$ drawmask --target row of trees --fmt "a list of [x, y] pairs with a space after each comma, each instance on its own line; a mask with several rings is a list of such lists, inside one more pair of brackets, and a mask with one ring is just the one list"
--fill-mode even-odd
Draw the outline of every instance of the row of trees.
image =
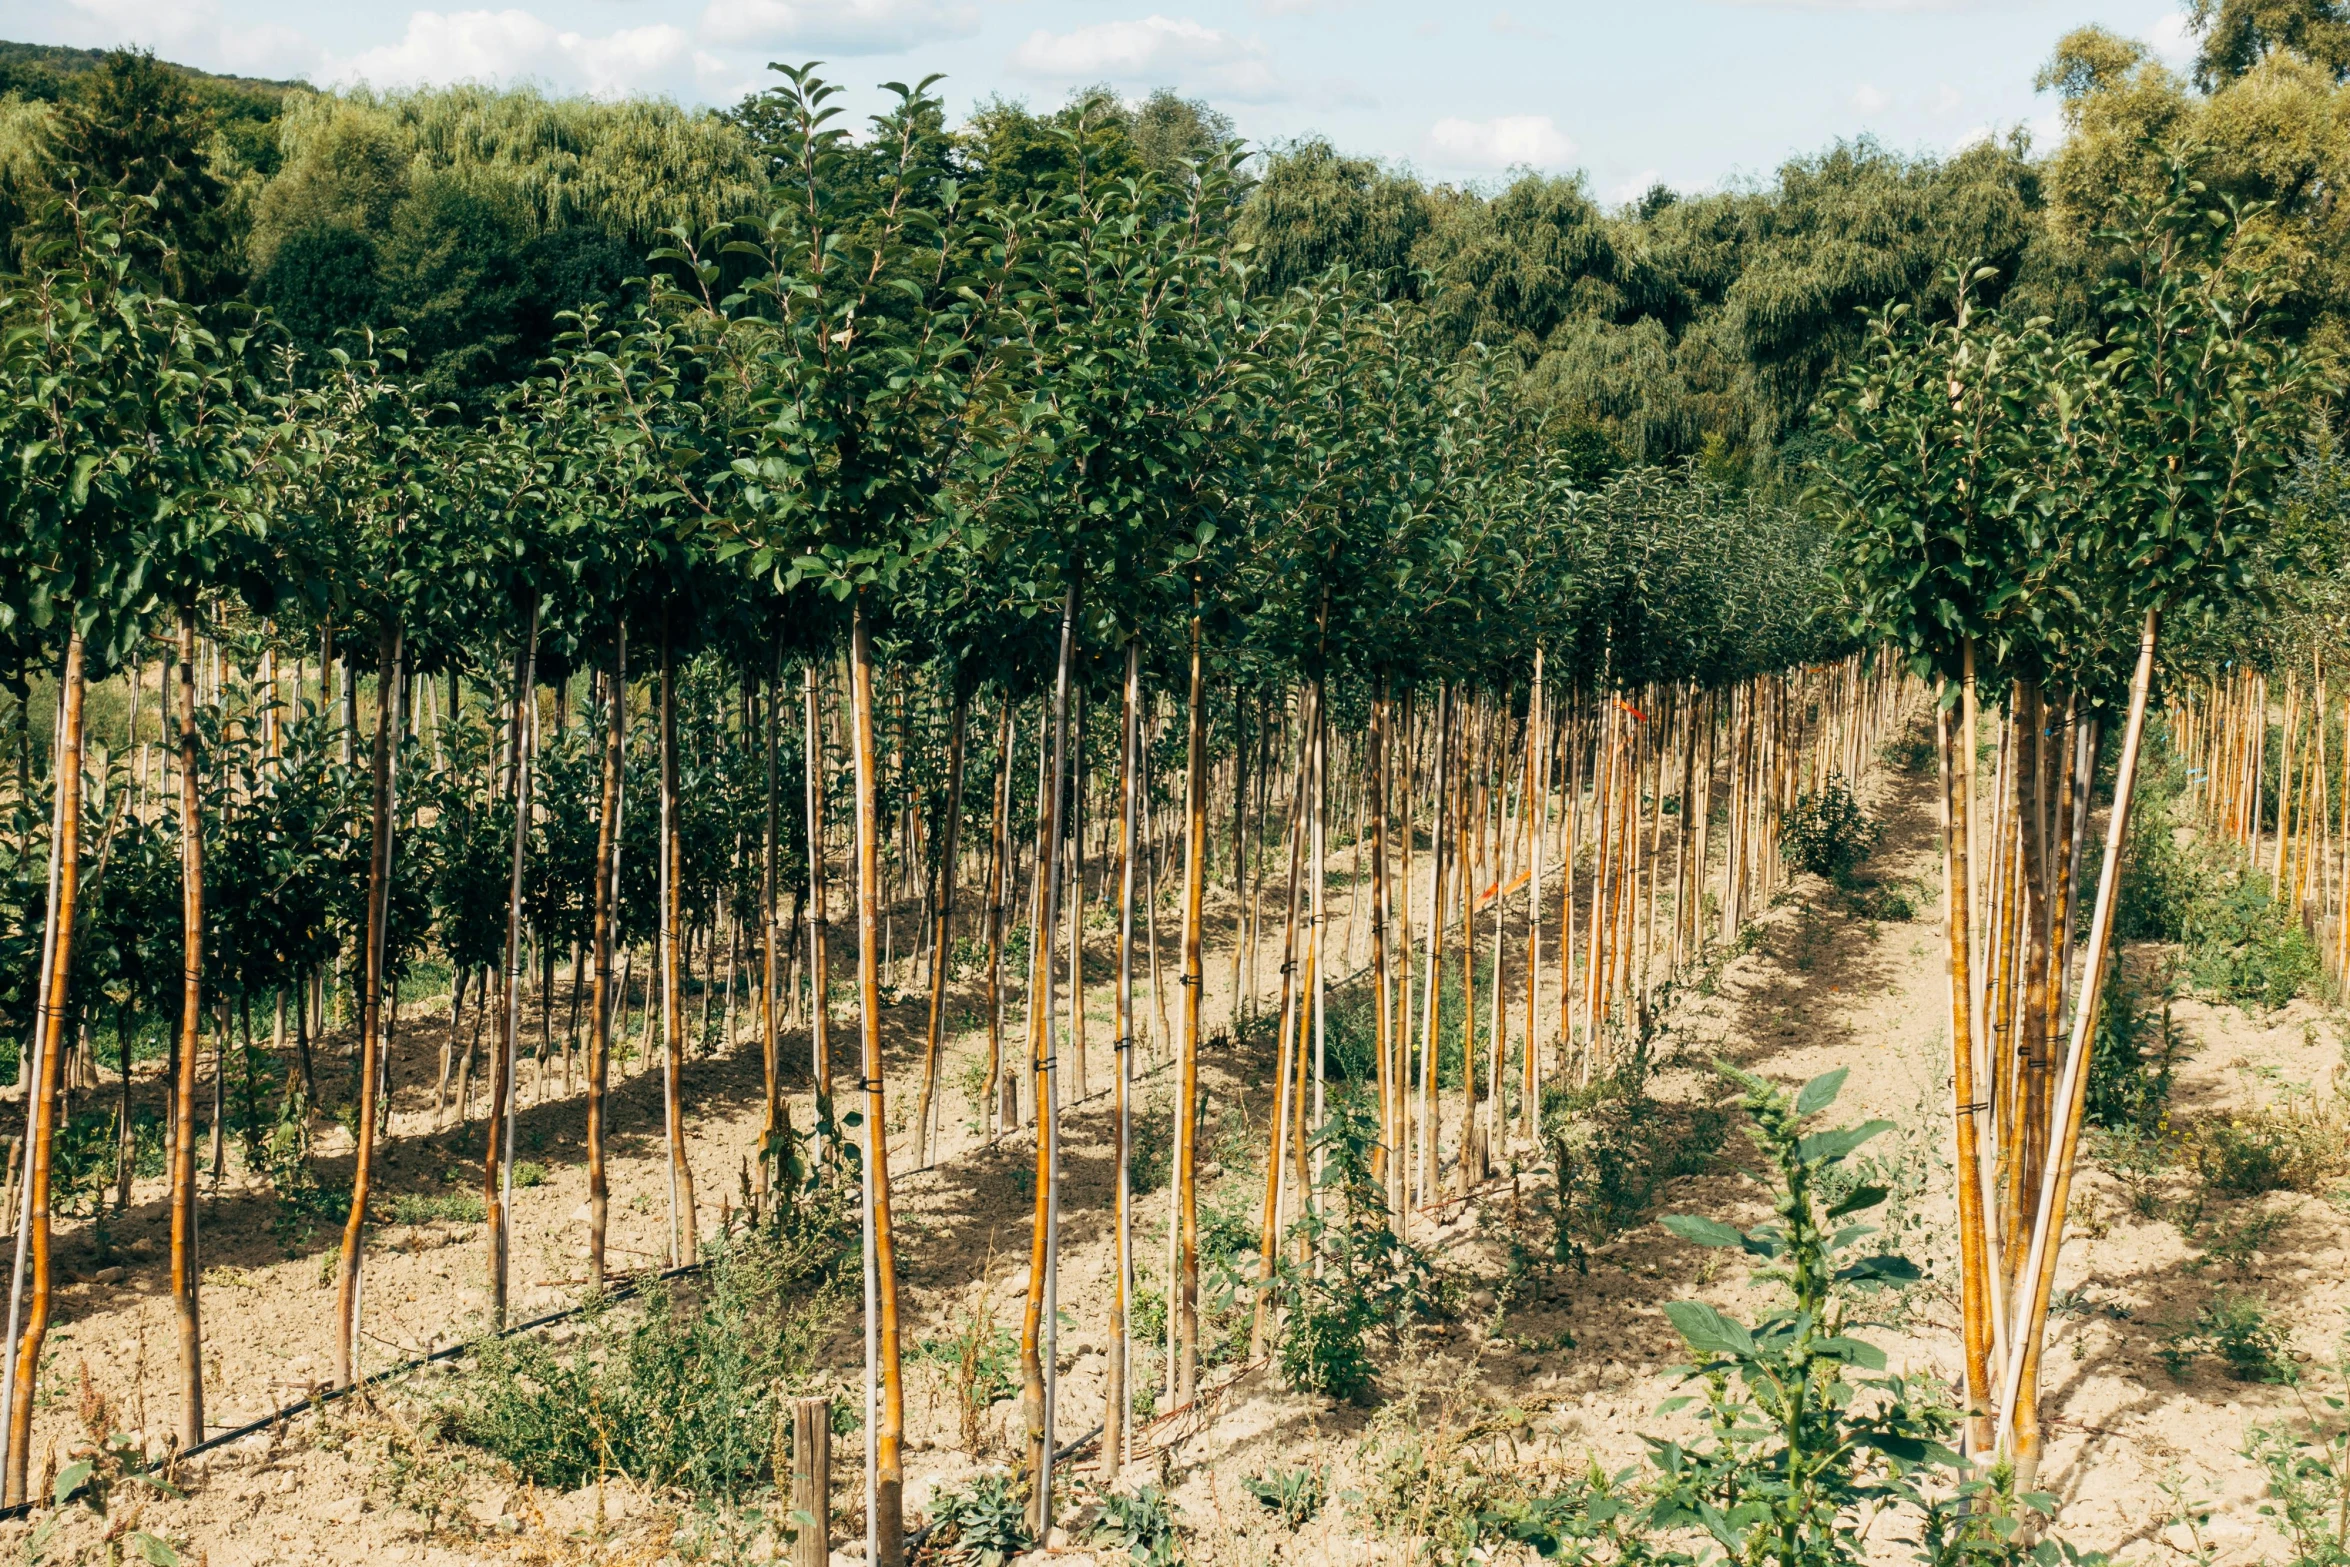
[[[1245, 193], [1228, 146], [1169, 181], [1129, 168], [1116, 122], [1080, 115], [1058, 132], [1057, 159], [1013, 199], [979, 206], [941, 157], [936, 103], [918, 86], [852, 144], [822, 79], [799, 70], [765, 104], [781, 175], [763, 221], [673, 231], [639, 305], [578, 312], [539, 375], [474, 418], [402, 372], [399, 344], [365, 339], [309, 356], [274, 323], [180, 302], [147, 274], [153, 204], [69, 184], [48, 221], [58, 234], [5, 299], [12, 477], [6, 602], [18, 669], [58, 669], [49, 911], [79, 911], [92, 834], [83, 820], [83, 694], [114, 671], [165, 666], [175, 827], [130, 813], [179, 853], [178, 1007], [165, 1075], [183, 1443], [204, 1434], [195, 1155], [204, 1024], [224, 1000], [291, 992], [304, 1035], [318, 975], [346, 953], [356, 1009], [356, 1159], [341, 1251], [335, 1365], [349, 1379], [396, 974], [429, 929], [456, 971], [493, 969], [484, 1186], [493, 1310], [503, 1314], [523, 993], [573, 938], [584, 946], [591, 1268], [604, 1270], [604, 1099], [630, 922], [652, 942], [670, 1151], [672, 1259], [701, 1250], [682, 1089], [688, 938], [753, 927], [768, 1088], [763, 1178], [785, 1189], [798, 1144], [782, 1114], [779, 1006], [793, 923], [780, 894], [805, 885], [818, 1168], [854, 1169], [864, 1206], [876, 1550], [894, 1559], [902, 1408], [881, 1021], [885, 866], [929, 886], [933, 1084], [971, 709], [999, 711], [988, 896], [991, 971], [1001, 966], [1008, 889], [1013, 708], [1038, 703], [1029, 1042], [1017, 1077], [1039, 1134], [1038, 1229], [1027, 1352], [1040, 1472], [1057, 1248], [1058, 995], [1074, 973], [1053, 941], [1075, 897], [1062, 872], [1080, 693], [1120, 710], [1117, 865], [1135, 866], [1145, 719], [1162, 691], [1182, 716], [1170, 847], [1182, 858], [1174, 1396], [1197, 1388], [1199, 1290], [1196, 1125], [1212, 735], [1221, 688], [1302, 684], [1319, 735], [1335, 698], [1379, 710], [1415, 691], [1594, 693], [1667, 689], [1684, 738], [1696, 695], [1836, 650], [1809, 613], [1818, 537], [1775, 508], [1717, 484], [1636, 473], [1593, 495], [1576, 445], [1522, 396], [1512, 361], [1450, 352], [1428, 313], [1344, 267], [1281, 294], [1257, 288], [1233, 236]], [[52, 1275], [48, 1203], [62, 1074], [88, 985], [81, 918], [49, 917], [41, 941], [23, 1232], [31, 1285], [13, 1367], [10, 1483], [21, 1495]], [[209, 871], [254, 812], [285, 887], [365, 889], [345, 907], [289, 897], [258, 959], [208, 901]], [[855, 944], [855, 1059], [830, 1037], [826, 831], [841, 790]], [[806, 823], [793, 844], [779, 783], [788, 684], [800, 685]], [[885, 791], [884, 726], [925, 709], [949, 746], [944, 770], [914, 768], [907, 728]], [[221, 639], [246, 643], [247, 707], [198, 696]], [[697, 668], [716, 679], [718, 724], [681, 734]], [[584, 723], [546, 739], [547, 684], [584, 695]], [[730, 797], [682, 788], [694, 750], [716, 746]], [[319, 648], [314, 716], [280, 719], [280, 702]], [[489, 732], [470, 730], [443, 677], [499, 703]], [[1134, 877], [1121, 870], [1121, 973], [1131, 974]], [[836, 683], [846, 778], [821, 765]], [[644, 682], [649, 737], [632, 735], [632, 681]], [[1588, 1030], [1618, 1002], [1623, 969], [1585, 1015]], [[226, 766], [245, 742], [264, 760], [249, 780]], [[854, 1113], [832, 1099], [840, 1069], [856, 1071]]]
[[[2287, 331], [2269, 212], [2217, 196], [2175, 159], [2167, 186], [2124, 204], [2091, 324], [2075, 329], [1979, 304], [1983, 268], [1954, 272], [1955, 313], [1937, 320], [1897, 307], [1872, 318], [1870, 347], [1839, 387], [1821, 496], [1840, 523], [1842, 577], [1860, 629], [1898, 647], [1937, 688], [1969, 1438], [1976, 1454], [2012, 1453], [2021, 1485], [2038, 1467], [2040, 1350], [2082, 1125], [2091, 1044], [2105, 995], [2122, 855], [2159, 666], [2185, 676], [2207, 670], [2258, 619], [2293, 467], [2315, 432], [2314, 381]], [[2088, 839], [2098, 758], [2117, 757], [2101, 858]], [[1979, 770], [1987, 724], [1998, 741], [1992, 777]]]

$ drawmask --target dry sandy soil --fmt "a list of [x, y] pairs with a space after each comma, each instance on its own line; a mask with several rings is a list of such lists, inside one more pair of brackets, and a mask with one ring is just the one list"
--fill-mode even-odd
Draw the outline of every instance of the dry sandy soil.
[[[1150, 1429], [1143, 1466], [1173, 1492], [1195, 1561], [1406, 1560], [1419, 1554], [1410, 1521], [1382, 1531], [1367, 1501], [1413, 1452], [1428, 1464], [1421, 1504], [1438, 1508], [1491, 1477], [1638, 1463], [1681, 1352], [1660, 1305], [1692, 1295], [1748, 1315], [1763, 1298], [1738, 1269], [1643, 1222], [1591, 1254], [1587, 1270], [1512, 1291], [1505, 1278], [1513, 1222], [1537, 1245], [1533, 1176], [1432, 1214], [1417, 1235], [1451, 1285], [1454, 1313], [1383, 1353], [1376, 1400], [1347, 1408], [1284, 1391], [1270, 1368], [1220, 1369], [1203, 1408]], [[2069, 1294], [2049, 1352], [2047, 1487], [2064, 1501], [2057, 1529], [2073, 1542], [2148, 1563], [2193, 1555], [2178, 1499], [2210, 1511], [2201, 1534], [2224, 1563], [2278, 1557], [2283, 1545], [2258, 1513], [2261, 1472], [2240, 1453], [2249, 1429], [2300, 1409], [2294, 1389], [2229, 1380], [2208, 1356], [2175, 1378], [2156, 1351], [2221, 1288], [2264, 1294], [2312, 1379], [2328, 1375], [2350, 1300], [2350, 1216], [2320, 1196], [2206, 1202], [2191, 1239], [2178, 1220], [2194, 1182], [2174, 1173], [2147, 1219], [2103, 1170], [2087, 1178], [2058, 1281]], [[117, 1492], [109, 1521], [77, 1507], [0, 1527], [0, 1551], [23, 1552], [42, 1526], [44, 1560], [105, 1560], [131, 1521], [217, 1567], [266, 1562], [658, 1561], [720, 1548], [688, 1510], [617, 1481], [565, 1496], [510, 1485], [474, 1454], [462, 1513], [430, 1530], [387, 1481], [385, 1462], [448, 1384], [428, 1374], [185, 1465], [183, 1499]], [[1894, 1212], [1902, 1247], [1946, 1278], [1951, 1251], [1944, 1005], [1935, 908], [1901, 924], [1855, 918], [1814, 884], [1803, 884], [1762, 922], [1763, 940], [1673, 1012], [1655, 1094], [1670, 1105], [1717, 1106], [1728, 1097], [1704, 1063], [1717, 1055], [1787, 1082], [1848, 1066], [1842, 1113], [1896, 1121], [1872, 1152], [1917, 1188]], [[329, 1369], [331, 1234], [281, 1239], [270, 1194], [234, 1172], [204, 1210], [210, 1421], [225, 1429], [298, 1398]], [[161, 1442], [174, 1386], [160, 1183], [142, 1183], [115, 1237], [125, 1275], [101, 1284], [85, 1226], [68, 1229], [61, 1264], [81, 1280], [63, 1290], [36, 1435], [35, 1476], [82, 1440], [76, 1383], [84, 1370], [134, 1440]], [[910, 1335], [939, 1334], [986, 1298], [1015, 1325], [1027, 1212], [1024, 1142], [981, 1143], [960, 1082], [985, 1033], [966, 1029], [951, 1047], [941, 1159], [897, 1183]], [[2186, 1045], [2174, 1106], [2182, 1127], [2305, 1090], [2330, 1104], [2343, 1045], [2334, 1013], [2303, 1001], [2267, 1018], [2184, 1000], [2175, 1011]], [[440, 1222], [373, 1233], [365, 1323], [369, 1356], [382, 1365], [481, 1330], [481, 1227]], [[1061, 1400], [1065, 1436], [1099, 1422], [1112, 1172], [1105, 1101], [1097, 1097], [1068, 1118]], [[522, 1112], [522, 1152], [551, 1173], [517, 1198], [517, 1308], [526, 1315], [575, 1299], [585, 1251], [580, 1101], [555, 1096]], [[470, 1190], [479, 1138], [432, 1128], [429, 1100], [446, 1011], [412, 1006], [399, 1043], [394, 1129], [380, 1178], [397, 1192]], [[693, 1059], [685, 1074], [705, 1233], [736, 1191], [756, 1130], [759, 1071], [755, 1039], [726, 1056]], [[617, 1087], [612, 1239], [618, 1261], [656, 1261], [666, 1224], [657, 1072]], [[989, 1410], [981, 1454], [961, 1452], [956, 1402], [942, 1366], [908, 1366], [909, 1509], [1007, 1454], [1013, 1404]], [[1930, 901], [1939, 880], [1926, 781], [1896, 774], [1869, 786], [1889, 829], [1872, 870]], [[1931, 1280], [1878, 1337], [1899, 1366], [1954, 1372], [1955, 1310]], [[1659, 1206], [1753, 1219], [1763, 1211], [1742, 1137], [1730, 1133], [1713, 1171], [1674, 1181]], [[1212, 1125], [1263, 1115], [1270, 1071], [1262, 1049], [1222, 1047], [1207, 1062]], [[1294, 1531], [1243, 1489], [1253, 1475], [1318, 1467], [1332, 1501]], [[891, 1093], [909, 1104], [919, 1073], [920, 1000], [907, 997], [890, 1017]], [[856, 1539], [857, 1437], [835, 1444], [840, 1537]], [[1144, 1198], [1138, 1250], [1146, 1281], [1162, 1275], [1164, 1193]], [[2209, 1251], [2255, 1212], [2281, 1215], [2258, 1249], [2226, 1262]], [[859, 1335], [846, 1323], [827, 1353], [852, 1400]], [[1208, 1204], [1250, 1202], [1256, 1179], [1240, 1168], [1211, 1181]], [[1230, 1011], [1229, 963], [1210, 957], [1210, 1029]], [[1110, 1035], [1108, 986], [1092, 989], [1097, 1087]], [[976, 1019], [977, 995], [963, 992], [949, 1016]]]

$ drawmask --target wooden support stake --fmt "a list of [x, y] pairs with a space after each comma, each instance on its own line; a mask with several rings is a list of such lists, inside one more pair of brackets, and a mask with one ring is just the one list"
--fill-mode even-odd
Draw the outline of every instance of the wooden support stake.
[[790, 1557], [793, 1567], [828, 1567], [830, 1556], [830, 1401], [822, 1397], [804, 1397], [793, 1400], [790, 1509], [813, 1523], [796, 1520]]

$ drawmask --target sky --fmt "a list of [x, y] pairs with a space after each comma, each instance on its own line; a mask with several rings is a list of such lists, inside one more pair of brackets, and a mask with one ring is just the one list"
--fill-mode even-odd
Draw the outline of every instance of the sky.
[[1783, 160], [1864, 133], [1905, 152], [1941, 153], [2022, 126], [2045, 148], [2059, 133], [2053, 98], [2033, 91], [2032, 76], [2065, 30], [2095, 21], [2178, 63], [2194, 47], [2177, 0], [1621, 0], [1611, 4], [1405, 0], [533, 0], [494, 9], [431, 9], [318, 0], [0, 0], [0, 39], [97, 47], [131, 44], [209, 71], [385, 88], [470, 81], [603, 96], [646, 94], [726, 106], [763, 82], [767, 62], [821, 59], [860, 115], [880, 105], [876, 84], [939, 73], [952, 115], [997, 94], [1047, 109], [1081, 86], [1104, 82], [1131, 98], [1163, 85], [1218, 106], [1258, 146], [1319, 133], [1344, 150], [1404, 164], [1428, 179], [1492, 184], [1519, 168], [1582, 173], [1602, 201], [1627, 202], [1658, 181], [1688, 193], [1766, 179]]

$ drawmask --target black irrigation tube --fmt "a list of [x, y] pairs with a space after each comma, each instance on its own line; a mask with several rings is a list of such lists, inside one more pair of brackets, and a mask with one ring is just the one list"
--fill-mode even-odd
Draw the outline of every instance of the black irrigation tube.
[[[164, 1462], [168, 1465], [216, 1450], [269, 1429], [304, 1413], [314, 1411], [373, 1385], [407, 1375], [430, 1364], [460, 1358], [493, 1341], [535, 1331], [639, 1294], [646, 1283], [668, 1281], [706, 1271], [708, 1262], [696, 1262], [650, 1275], [625, 1278], [593, 1299], [477, 1338], [433, 1351], [360, 1378], [348, 1386], [321, 1391], [260, 1418], [222, 1432], [172, 1453]], [[0, 1522], [28, 1517], [37, 1505], [29, 1500], [0, 1509]]]

